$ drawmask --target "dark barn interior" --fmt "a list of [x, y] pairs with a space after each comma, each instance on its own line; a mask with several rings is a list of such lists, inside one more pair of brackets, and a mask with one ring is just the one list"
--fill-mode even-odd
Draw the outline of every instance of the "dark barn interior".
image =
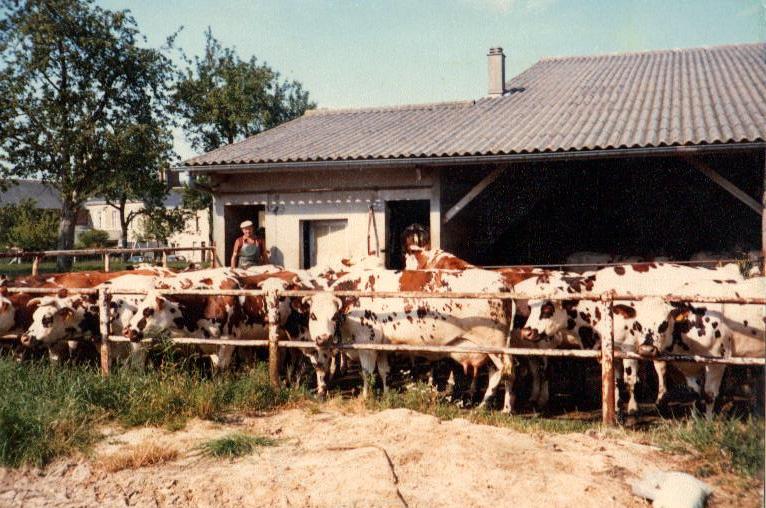
[[[761, 218], [754, 211], [696, 169], [700, 163], [714, 170], [759, 202], [764, 190], [764, 153], [760, 149], [709, 155], [621, 158], [513, 164], [450, 221], [442, 225], [442, 248], [477, 264], [487, 265], [563, 263], [568, 255], [575, 252], [590, 251], [622, 256], [666, 256], [683, 261], [699, 251], [718, 252], [738, 250], [757, 250], [761, 248]], [[494, 167], [466, 167], [445, 169], [442, 174], [442, 211], [448, 210]]]

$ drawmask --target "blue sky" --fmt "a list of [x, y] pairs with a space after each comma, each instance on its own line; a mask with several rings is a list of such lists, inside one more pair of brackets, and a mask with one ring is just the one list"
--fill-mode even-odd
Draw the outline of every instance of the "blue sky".
[[[189, 55], [201, 52], [207, 25], [224, 45], [236, 47], [243, 59], [255, 54], [288, 77], [302, 81], [320, 107], [362, 107], [478, 98], [486, 93], [486, 54], [489, 47], [501, 45], [506, 51], [508, 78], [543, 57], [661, 49], [760, 41], [766, 39], [766, 0], [610, 0], [576, 1], [548, 0], [211, 0], [97, 0], [100, 5], [113, 9], [130, 8], [150, 43], [159, 45], [167, 35], [184, 26], [177, 42]], [[193, 153], [183, 139], [177, 139], [176, 149], [184, 159]]]

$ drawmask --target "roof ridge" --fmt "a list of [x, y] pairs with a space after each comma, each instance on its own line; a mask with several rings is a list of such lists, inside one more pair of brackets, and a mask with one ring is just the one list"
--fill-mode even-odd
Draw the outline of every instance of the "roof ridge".
[[466, 100], [450, 101], [428, 103], [382, 106], [355, 108], [318, 108], [306, 111], [303, 116], [316, 116], [338, 114], [371, 113], [376, 112], [418, 110], [438, 108], [453, 108], [470, 106], [475, 104], [477, 100], [470, 99]]
[[542, 62], [581, 59], [595, 59], [624, 56], [651, 55], [666, 54], [699, 50], [713, 50], [761, 46], [766, 47], [766, 43], [762, 42], [751, 42], [749, 43], [738, 43], [718, 45], [710, 45], [676, 48], [672, 48], [618, 52], [602, 53], [598, 54], [546, 56], [541, 58], [536, 62], [532, 66]]

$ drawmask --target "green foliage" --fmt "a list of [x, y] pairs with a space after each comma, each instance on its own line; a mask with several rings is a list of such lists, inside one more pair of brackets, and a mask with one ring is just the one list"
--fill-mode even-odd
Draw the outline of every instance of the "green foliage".
[[16, 467], [26, 464], [43, 465], [58, 456], [88, 449], [99, 437], [97, 424], [111, 420], [126, 426], [159, 425], [174, 429], [181, 428], [189, 418], [219, 419], [230, 411], [262, 411], [288, 402], [293, 394], [286, 390], [275, 390], [270, 386], [266, 369], [261, 366], [246, 372], [207, 378], [198, 371], [180, 368], [169, 362], [157, 370], [138, 372], [127, 368], [117, 369], [106, 379], [94, 368], [68, 365], [54, 366], [44, 362], [18, 363], [8, 357], [0, 357], [0, 438], [0, 465]]
[[751, 417], [741, 420], [719, 417], [709, 420], [697, 414], [693, 414], [689, 419], [682, 421], [669, 420], [664, 422], [653, 432], [654, 438], [659, 444], [668, 450], [696, 455], [704, 462], [704, 471], [709, 472], [733, 472], [754, 477], [763, 475], [764, 467], [764, 420]]
[[0, 176], [20, 177], [38, 175], [58, 190], [63, 201], [58, 246], [63, 249], [71, 248], [74, 238], [74, 213], [85, 200], [97, 194], [107, 182], [135, 169], [129, 166], [113, 166], [114, 154], [125, 149], [121, 133], [127, 125], [150, 125], [162, 130], [166, 117], [167, 92], [174, 74], [172, 63], [163, 50], [146, 47], [146, 40], [139, 32], [134, 18], [126, 11], [112, 11], [96, 6], [92, 0], [0, 0], [0, 153]]
[[239, 457], [251, 454], [259, 447], [272, 446], [276, 446], [276, 441], [271, 438], [240, 433], [232, 433], [223, 437], [203, 443], [200, 447], [202, 454], [206, 456], [218, 458], [232, 458]]
[[15, 247], [27, 250], [49, 250], [55, 248], [59, 221], [57, 211], [37, 209], [33, 199], [26, 199], [17, 205], [10, 204], [0, 207], [0, 249], [5, 250]]
[[175, 234], [184, 230], [187, 221], [192, 215], [191, 211], [179, 208], [169, 209], [159, 207], [145, 210], [142, 220], [139, 235], [141, 241], [155, 241], [161, 244], [167, 244], [168, 238]]
[[302, 115], [306, 110], [316, 107], [298, 81], [281, 81], [279, 73], [265, 63], [259, 63], [255, 57], [243, 61], [232, 48], [223, 48], [208, 28], [204, 56], [186, 61], [190, 64], [177, 84], [174, 96], [177, 112], [182, 119], [185, 132], [193, 147], [198, 150], [210, 151], [223, 145], [260, 132]]
[[112, 243], [109, 238], [109, 234], [107, 231], [96, 229], [92, 229], [83, 232], [78, 239], [78, 248], [99, 248], [106, 247]]

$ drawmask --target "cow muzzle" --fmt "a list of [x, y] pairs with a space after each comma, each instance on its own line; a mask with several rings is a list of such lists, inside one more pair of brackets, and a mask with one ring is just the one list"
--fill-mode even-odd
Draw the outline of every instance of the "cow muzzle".
[[329, 344], [330, 343], [332, 339], [332, 335], [328, 334], [324, 334], [317, 336], [315, 339], [316, 344], [321, 347], [321, 346], [325, 346]]
[[28, 334], [23, 334], [20, 338], [20, 342], [22, 346], [29, 347], [34, 347], [37, 343], [38, 342], [35, 336]]
[[521, 328], [520, 337], [524, 340], [532, 342], [537, 342], [543, 339], [545, 334], [541, 334], [535, 329], [528, 327]]
[[143, 339], [143, 333], [137, 330], [135, 330], [127, 326], [123, 331], [123, 335], [127, 338], [132, 342], [137, 342]]
[[638, 347], [638, 352], [641, 356], [646, 357], [653, 358], [657, 356], [659, 351], [658, 351], [657, 347], [651, 344], [643, 344]]

